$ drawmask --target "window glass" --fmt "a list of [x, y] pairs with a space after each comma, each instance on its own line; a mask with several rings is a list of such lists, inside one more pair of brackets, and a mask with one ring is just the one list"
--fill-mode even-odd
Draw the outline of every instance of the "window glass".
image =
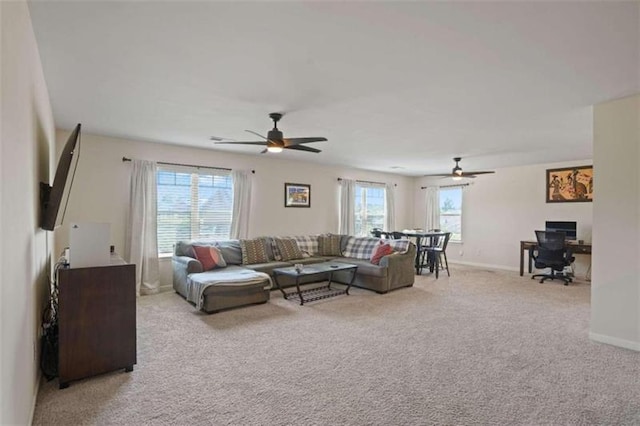
[[446, 232], [452, 232], [450, 241], [462, 241], [462, 187], [453, 187], [451, 188], [441, 188], [439, 192], [440, 204], [440, 229]]
[[159, 254], [169, 254], [173, 252], [173, 246], [178, 240], [201, 239], [229, 239], [232, 212], [233, 190], [231, 175], [222, 171], [212, 171], [209, 175], [200, 171], [191, 173], [182, 171], [175, 171], [163, 167], [157, 174], [157, 212], [158, 246]]
[[371, 236], [370, 231], [374, 228], [384, 229], [385, 223], [385, 188], [380, 186], [360, 185], [357, 184], [355, 194], [355, 232], [356, 236]]

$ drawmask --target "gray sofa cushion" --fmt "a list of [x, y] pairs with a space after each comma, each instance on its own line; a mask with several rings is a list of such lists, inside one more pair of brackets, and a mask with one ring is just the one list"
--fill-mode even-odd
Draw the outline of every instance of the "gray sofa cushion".
[[386, 277], [387, 275], [388, 268], [372, 264], [369, 260], [350, 258], [343, 257], [334, 259], [335, 262], [354, 264], [358, 266], [357, 273], [363, 275], [367, 275], [381, 277]]
[[291, 262], [274, 261], [270, 261], [272, 262], [265, 263], [253, 264], [249, 264], [243, 265], [243, 267], [257, 271], [266, 273], [270, 275], [274, 275], [272, 273], [273, 269], [292, 266]]
[[295, 264], [299, 263], [304, 265], [311, 264], [326, 262], [330, 260], [336, 258], [333, 256], [329, 257], [315, 256], [313, 257], [308, 257], [289, 261], [290, 263]]

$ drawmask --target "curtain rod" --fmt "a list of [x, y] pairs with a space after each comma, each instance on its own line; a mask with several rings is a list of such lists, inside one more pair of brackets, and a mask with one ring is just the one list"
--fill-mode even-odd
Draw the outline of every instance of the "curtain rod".
[[[177, 166], [190, 167], [198, 168], [211, 169], [224, 170], [228, 171], [232, 171], [233, 170], [229, 168], [217, 167], [207, 166], [203, 166], [187, 164], [180, 163], [164, 162], [160, 162], [160, 161], [156, 164], [167, 165]], [[132, 158], [122, 157], [122, 161], [124, 162], [128, 162], [132, 161]], [[250, 172], [255, 174], [255, 170], [250, 170], [252, 171]]]
[[[361, 180], [357, 180], [354, 182], [361, 183], [365, 183], [382, 185], [386, 185], [386, 183], [382, 182], [371, 181]], [[342, 178], [337, 178], [338, 181], [342, 181], [344, 179]], [[394, 187], [397, 187], [397, 184], [393, 183]]]
[[[469, 183], [465, 183], [461, 184], [457, 184], [449, 185], [437, 186], [440, 188], [445, 188], [458, 187], [462, 187], [472, 185]], [[423, 186], [419, 189], [424, 189], [428, 188], [427, 186]]]

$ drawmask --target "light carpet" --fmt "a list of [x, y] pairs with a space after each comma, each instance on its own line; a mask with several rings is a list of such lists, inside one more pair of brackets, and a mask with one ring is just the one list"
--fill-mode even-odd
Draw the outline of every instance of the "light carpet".
[[640, 353], [593, 342], [588, 339], [590, 284], [582, 281], [568, 286], [555, 282], [541, 284], [513, 273], [453, 265], [451, 277], [417, 276], [415, 286], [382, 295], [354, 288], [352, 294], [300, 306], [273, 291], [270, 303], [208, 315], [202, 314], [173, 292], [138, 299], [138, 363], [132, 373], [116, 372], [72, 383], [69, 389], [59, 390], [57, 380], [41, 383], [33, 424], [286, 425], [423, 425], [431, 424], [482, 425], [615, 425], [640, 425]]

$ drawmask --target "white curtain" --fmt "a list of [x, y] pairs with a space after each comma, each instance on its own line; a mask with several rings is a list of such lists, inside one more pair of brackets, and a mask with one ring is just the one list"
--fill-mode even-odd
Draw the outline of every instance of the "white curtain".
[[355, 187], [356, 183], [355, 180], [343, 179], [340, 182], [340, 191], [339, 232], [340, 234], [353, 235], [355, 234]]
[[233, 170], [231, 174], [233, 182], [233, 211], [232, 215], [230, 237], [236, 239], [244, 239], [248, 237], [250, 202], [251, 197], [252, 175], [251, 171], [237, 170]]
[[395, 224], [395, 184], [386, 184], [385, 187], [385, 230], [390, 231], [396, 231]]
[[160, 287], [157, 236], [157, 197], [156, 174], [157, 168], [155, 162], [140, 160], [132, 160], [129, 213], [127, 222], [125, 244], [125, 255], [129, 263], [136, 264], [136, 294], [141, 295], [158, 293]]
[[435, 186], [431, 186], [426, 188], [426, 205], [425, 230], [439, 229], [440, 227], [439, 187]]

